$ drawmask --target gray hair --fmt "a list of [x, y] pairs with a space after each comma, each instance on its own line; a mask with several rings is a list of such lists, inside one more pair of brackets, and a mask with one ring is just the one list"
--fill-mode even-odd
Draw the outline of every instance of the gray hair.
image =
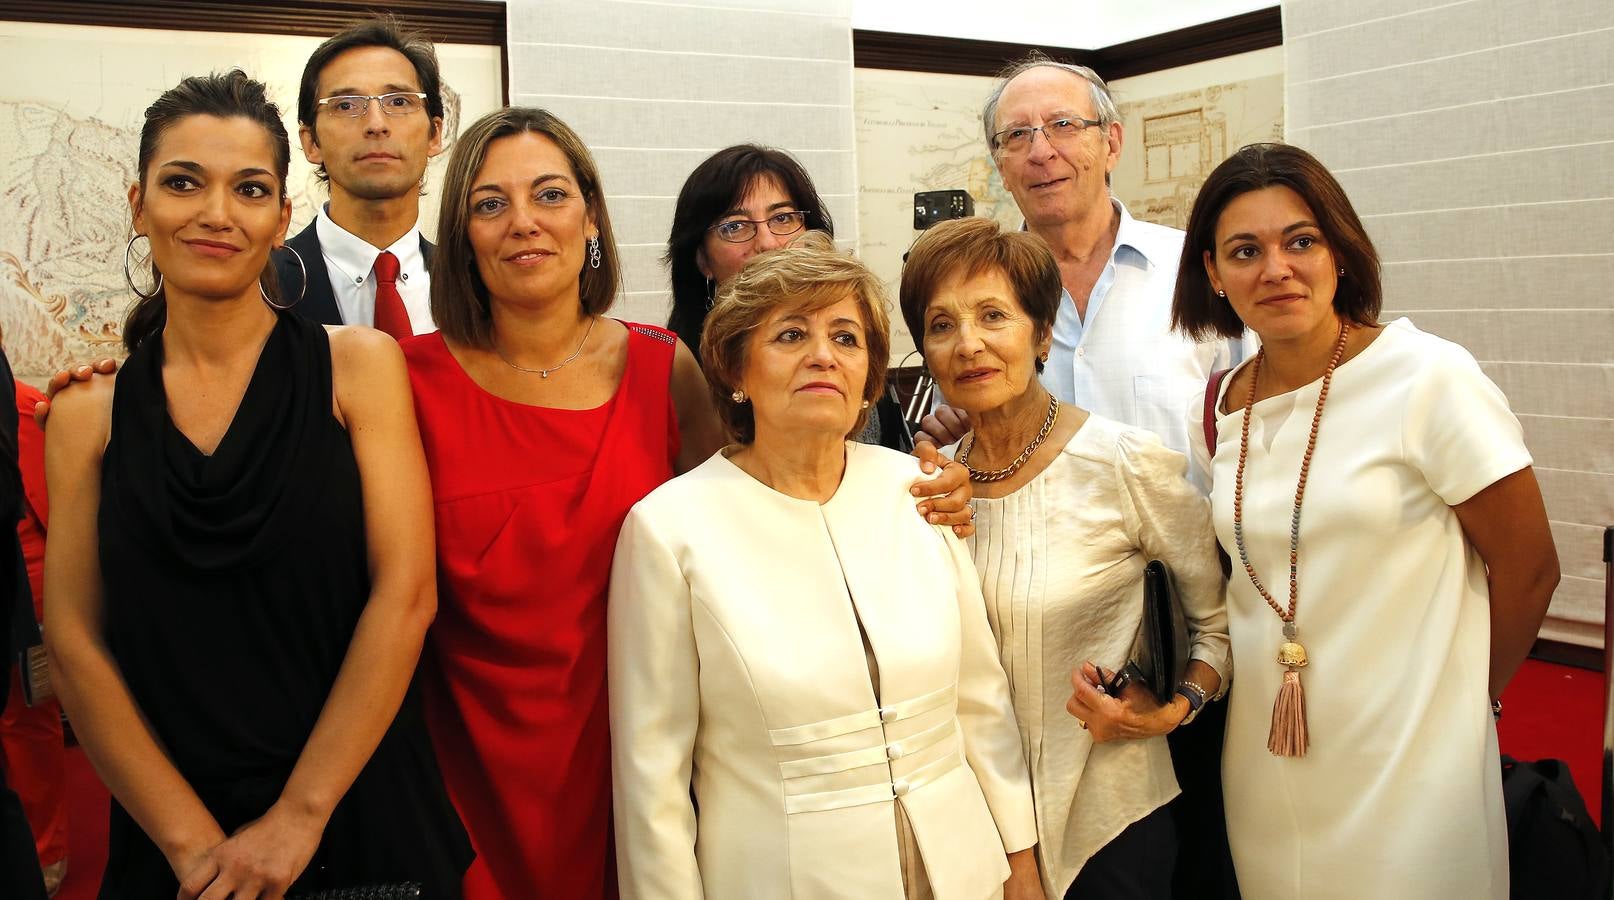
[[985, 139], [990, 151], [995, 151], [994, 139], [995, 117], [1002, 94], [1010, 81], [1029, 70], [1044, 67], [1059, 69], [1081, 78], [1087, 82], [1091, 98], [1101, 126], [1107, 129], [1111, 123], [1120, 121], [1120, 115], [1107, 84], [1093, 69], [1080, 65], [1056, 61], [1036, 50], [1026, 57], [1013, 63], [1002, 71], [987, 98], [981, 115]]

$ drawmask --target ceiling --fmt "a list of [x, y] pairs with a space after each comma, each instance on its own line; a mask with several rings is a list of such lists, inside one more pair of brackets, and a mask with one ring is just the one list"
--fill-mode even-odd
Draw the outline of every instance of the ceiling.
[[999, 0], [988, 15], [981, 0], [852, 0], [852, 25], [854, 29], [986, 40], [1092, 50], [1147, 37], [1278, 5], [1276, 0], [1091, 0]]

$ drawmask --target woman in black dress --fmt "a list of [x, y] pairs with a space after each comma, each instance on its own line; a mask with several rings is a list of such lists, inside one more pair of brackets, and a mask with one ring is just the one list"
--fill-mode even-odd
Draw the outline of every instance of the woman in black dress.
[[149, 238], [153, 280], [124, 326], [130, 357], [120, 373], [58, 396], [49, 423], [47, 478], [54, 509], [46, 572], [52, 672], [82, 745], [115, 798], [102, 898], [282, 898], [337, 888], [416, 882], [425, 897], [455, 897], [472, 852], [442, 785], [410, 684], [425, 632], [435, 612], [432, 517], [427, 478], [401, 353], [391, 339], [367, 328], [325, 328], [278, 309], [269, 251], [284, 242], [291, 212], [284, 188], [290, 149], [280, 116], [261, 85], [236, 72], [183, 80], [146, 110], [136, 183], [129, 192], [135, 234]]

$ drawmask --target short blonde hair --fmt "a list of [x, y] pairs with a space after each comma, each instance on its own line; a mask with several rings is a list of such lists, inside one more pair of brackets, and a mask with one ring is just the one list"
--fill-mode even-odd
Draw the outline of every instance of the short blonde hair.
[[861, 396], [866, 403], [846, 437], [861, 433], [884, 386], [890, 350], [888, 305], [881, 282], [857, 259], [836, 249], [830, 237], [812, 230], [786, 247], [756, 255], [720, 291], [703, 327], [701, 342], [703, 367], [720, 416], [732, 440], [748, 444], [756, 437], [752, 404], [734, 402], [732, 395], [747, 364], [747, 349], [752, 333], [774, 312], [784, 307], [791, 311], [812, 312], [837, 303], [851, 293], [864, 320], [868, 373]]

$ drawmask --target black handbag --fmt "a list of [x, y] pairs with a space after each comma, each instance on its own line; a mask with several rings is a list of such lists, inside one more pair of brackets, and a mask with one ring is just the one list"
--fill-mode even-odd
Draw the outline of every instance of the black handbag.
[[1161, 704], [1170, 704], [1185, 673], [1188, 661], [1189, 645], [1186, 621], [1170, 569], [1161, 560], [1150, 560], [1143, 570], [1143, 617], [1129, 661], [1123, 669], [1123, 677], [1129, 681], [1137, 681], [1144, 685]]
[[422, 896], [422, 885], [417, 882], [410, 882], [346, 888], [338, 888], [323, 890], [312, 893], [295, 895], [288, 900], [419, 900]]

